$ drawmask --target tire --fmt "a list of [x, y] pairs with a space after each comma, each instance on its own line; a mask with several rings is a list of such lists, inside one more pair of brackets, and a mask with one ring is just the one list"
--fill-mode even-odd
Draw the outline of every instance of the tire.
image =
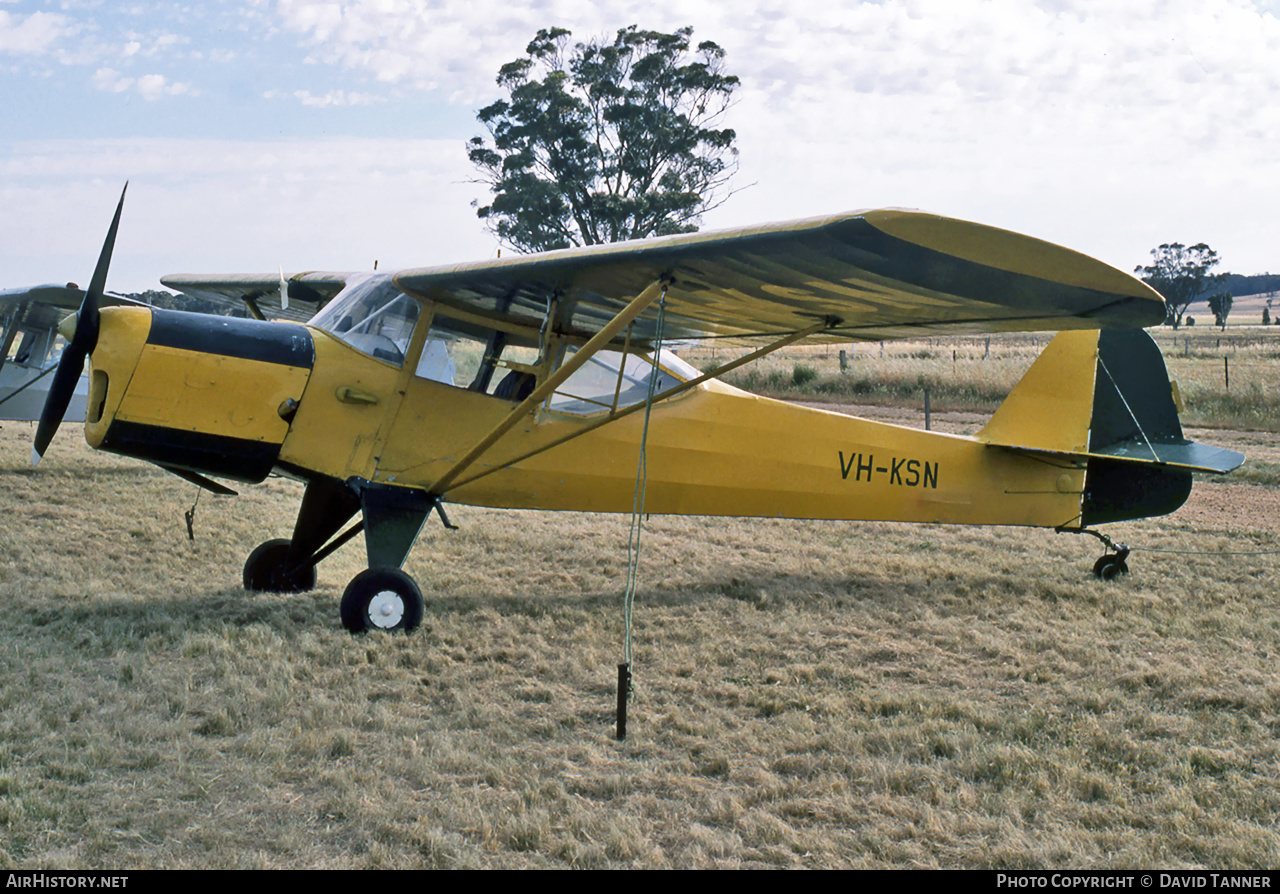
[[1115, 580], [1119, 576], [1128, 572], [1127, 563], [1123, 557], [1118, 555], [1106, 555], [1102, 557], [1095, 563], [1093, 572], [1096, 577], [1105, 581]]
[[344, 592], [340, 606], [341, 625], [354, 634], [372, 630], [409, 632], [418, 627], [423, 618], [424, 602], [420, 590], [413, 578], [399, 569], [382, 567], [368, 569], [354, 577]]
[[309, 566], [289, 576], [287, 566], [290, 543], [289, 539], [273, 539], [263, 543], [250, 553], [243, 570], [243, 585], [247, 591], [294, 592], [309, 591], [315, 587], [317, 578], [315, 566]]
[[1093, 573], [1096, 578], [1104, 579], [1104, 570], [1110, 567], [1114, 558], [1112, 555], [1108, 554], [1099, 558], [1095, 563], [1093, 567]]

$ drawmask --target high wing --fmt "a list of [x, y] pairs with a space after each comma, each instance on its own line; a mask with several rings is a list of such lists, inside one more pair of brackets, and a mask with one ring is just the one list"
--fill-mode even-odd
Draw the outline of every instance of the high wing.
[[171, 289], [212, 301], [226, 308], [245, 306], [257, 319], [284, 319], [305, 323], [342, 289], [351, 273], [305, 272], [285, 276], [288, 292], [288, 308], [281, 308], [280, 283], [282, 274], [225, 274], [215, 275], [175, 274], [162, 277], [161, 283]]
[[58, 285], [48, 284], [31, 287], [0, 290], [0, 316], [8, 319], [14, 314], [21, 314], [21, 323], [31, 328], [46, 329], [55, 329], [62, 319], [79, 308], [85, 291], [74, 285]]
[[[636, 295], [657, 280], [668, 278], [664, 338], [723, 337], [753, 341], [807, 329], [825, 320], [829, 325], [810, 340], [841, 341], [1013, 331], [1144, 327], [1164, 320], [1164, 299], [1140, 280], [1084, 255], [1017, 233], [915, 211], [884, 209], [738, 229], [672, 236], [466, 264], [412, 269], [397, 273], [396, 284], [412, 294], [513, 327], [537, 329], [550, 311], [560, 332], [588, 336], [598, 331]], [[641, 346], [654, 337], [657, 310], [651, 306], [636, 322], [629, 338]]]
[[[69, 283], [65, 285], [48, 284], [0, 290], [0, 327], [14, 326], [32, 330], [55, 330], [64, 318], [78, 310], [84, 297], [84, 289]], [[141, 303], [128, 297], [106, 292], [102, 299], [103, 306], [136, 305]]]

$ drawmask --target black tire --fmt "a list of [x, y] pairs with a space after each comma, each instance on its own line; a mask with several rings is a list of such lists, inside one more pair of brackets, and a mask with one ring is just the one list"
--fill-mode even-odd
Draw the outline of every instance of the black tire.
[[417, 628], [423, 619], [424, 603], [420, 590], [412, 577], [399, 569], [380, 567], [365, 570], [352, 579], [344, 592], [340, 606], [340, 615], [343, 626], [353, 634], [373, 630], [409, 632]]
[[1093, 573], [1096, 578], [1103, 579], [1105, 569], [1111, 566], [1114, 558], [1110, 553], [1099, 558], [1095, 563], [1093, 567]]
[[245, 589], [251, 591], [286, 592], [303, 592], [315, 588], [317, 576], [315, 566], [306, 567], [291, 575], [287, 574], [290, 539], [273, 539], [263, 543], [250, 553], [243, 570], [243, 584]]
[[1094, 575], [1098, 578], [1105, 581], [1111, 581], [1123, 574], [1129, 573], [1125, 559], [1119, 555], [1105, 555], [1094, 564]]

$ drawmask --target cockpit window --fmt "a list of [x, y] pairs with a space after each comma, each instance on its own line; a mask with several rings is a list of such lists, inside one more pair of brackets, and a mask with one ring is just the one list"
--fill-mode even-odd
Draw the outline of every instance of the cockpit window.
[[54, 333], [52, 342], [49, 330], [21, 329], [16, 335], [10, 346], [8, 356], [3, 360], [34, 369], [43, 369], [56, 364], [66, 343], [60, 334]]
[[[554, 411], [578, 415], [587, 415], [632, 405], [646, 399], [653, 368], [652, 356], [640, 354], [624, 354], [613, 351], [599, 351], [565, 381], [549, 400], [548, 408]], [[698, 370], [671, 353], [664, 350], [660, 355], [655, 394], [699, 376]], [[566, 352], [566, 361], [575, 349], [571, 347]]]
[[533, 390], [540, 353], [537, 348], [510, 336], [504, 332], [450, 318], [436, 310], [416, 372], [418, 376], [446, 384], [515, 401], [521, 400]]
[[419, 302], [401, 292], [394, 284], [390, 275], [371, 275], [349, 280], [343, 291], [314, 318], [310, 323], [337, 337], [353, 347], [377, 359], [399, 366], [403, 363], [420, 307]]

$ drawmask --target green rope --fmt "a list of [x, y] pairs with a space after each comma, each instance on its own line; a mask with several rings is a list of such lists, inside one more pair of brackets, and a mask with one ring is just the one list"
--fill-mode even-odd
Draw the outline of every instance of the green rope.
[[633, 507], [628, 544], [628, 565], [624, 603], [624, 661], [629, 667], [632, 662], [632, 623], [647, 479], [647, 459], [646, 452], [651, 410], [660, 374], [659, 358], [661, 353], [665, 315], [666, 286], [658, 301], [658, 312], [652, 354], [652, 366], [648, 384], [638, 463], [636, 484], [633, 496]]
[[1147, 552], [1184, 555], [1234, 556], [1269, 555], [1275, 555], [1280, 554], [1280, 549], [1248, 551], [1189, 550], [1181, 549], [1170, 549], [1150, 547], [1130, 547], [1132, 553]]

